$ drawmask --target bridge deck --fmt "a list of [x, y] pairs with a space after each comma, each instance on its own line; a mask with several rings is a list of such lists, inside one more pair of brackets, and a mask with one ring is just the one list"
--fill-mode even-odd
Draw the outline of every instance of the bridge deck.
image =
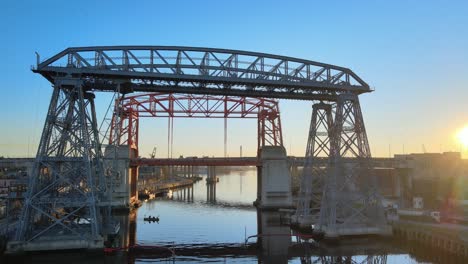
[[[163, 158], [154, 159], [150, 158], [137, 158], [131, 160], [131, 165], [134, 166], [256, 166], [260, 165], [259, 161], [257, 157], [207, 157], [199, 158], [192, 157], [190, 158], [178, 158], [176, 159], [172, 158], [167, 159]], [[394, 168], [393, 164], [394, 160], [390, 158], [373, 158], [372, 162], [375, 167], [384, 168]], [[305, 161], [305, 157], [297, 157], [291, 156], [287, 158], [291, 164], [297, 166], [302, 166]], [[325, 163], [326, 159], [324, 158], [320, 160]]]
[[257, 157], [233, 158], [217, 158], [189, 158], [167, 159], [156, 159], [140, 158], [131, 160], [131, 165], [148, 166], [258, 166], [258, 161]]

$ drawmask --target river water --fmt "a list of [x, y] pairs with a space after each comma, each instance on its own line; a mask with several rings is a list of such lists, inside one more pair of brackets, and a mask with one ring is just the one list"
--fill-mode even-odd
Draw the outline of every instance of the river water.
[[[122, 234], [116, 243], [123, 247], [129, 244], [138, 244], [143, 246], [156, 247], [175, 248], [175, 255], [163, 258], [143, 252], [132, 254], [119, 251], [104, 257], [102, 253], [91, 253], [87, 252], [31, 255], [0, 260], [7, 263], [183, 263], [464, 263], [458, 260], [437, 252], [396, 241], [359, 240], [338, 245], [325, 245], [310, 243], [302, 243], [294, 236], [289, 236], [291, 231], [280, 214], [273, 212], [258, 212], [252, 203], [256, 198], [257, 187], [256, 168], [218, 173], [219, 181], [216, 185], [206, 184], [206, 174], [200, 174], [204, 177], [192, 187], [173, 191], [171, 196], [143, 202], [142, 206], [132, 214], [120, 216]], [[249, 237], [260, 233], [274, 235], [258, 239], [264, 246], [257, 250], [252, 248], [257, 241], [257, 237]], [[159, 222], [148, 223], [143, 219], [148, 216], [159, 216]], [[246, 241], [249, 246], [243, 249]]]

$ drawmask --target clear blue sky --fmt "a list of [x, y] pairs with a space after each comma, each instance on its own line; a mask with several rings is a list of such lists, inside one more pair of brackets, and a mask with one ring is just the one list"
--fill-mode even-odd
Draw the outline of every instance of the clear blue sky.
[[[257, 51], [297, 57], [349, 67], [377, 90], [362, 96], [361, 101], [373, 156], [387, 156], [392, 153], [410, 152], [421, 152], [423, 143], [427, 151], [435, 152], [461, 149], [454, 135], [460, 129], [468, 124], [468, 5], [466, 1], [77, 1], [3, 1], [0, 11], [0, 49], [2, 85], [0, 145], [0, 156], [23, 156], [35, 154], [52, 89], [46, 80], [30, 71], [30, 66], [35, 64], [35, 51], [39, 52], [44, 59], [70, 46], [109, 45], [173, 45], [214, 47]], [[177, 119], [175, 123], [175, 136], [174, 155], [223, 155], [222, 121]], [[285, 144], [290, 155], [304, 155], [311, 110], [309, 102], [281, 101], [281, 105]], [[238, 156], [239, 145], [243, 145], [245, 155], [255, 155], [256, 141], [256, 121], [241, 120], [229, 122], [229, 155]], [[150, 152], [154, 145], [158, 146], [158, 157], [166, 153], [166, 120], [145, 120], [142, 125], [142, 156]], [[109, 101], [99, 94], [99, 111], [103, 111]]]

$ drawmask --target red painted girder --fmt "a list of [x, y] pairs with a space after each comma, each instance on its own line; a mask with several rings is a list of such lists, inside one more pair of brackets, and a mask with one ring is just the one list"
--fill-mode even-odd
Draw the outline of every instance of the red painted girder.
[[131, 160], [131, 166], [255, 166], [259, 165], [257, 157], [247, 157], [243, 158], [189, 158], [167, 159], [159, 159], [139, 158]]

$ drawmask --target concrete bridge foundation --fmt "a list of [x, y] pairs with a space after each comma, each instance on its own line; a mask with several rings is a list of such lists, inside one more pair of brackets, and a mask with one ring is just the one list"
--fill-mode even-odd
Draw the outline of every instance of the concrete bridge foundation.
[[260, 165], [258, 168], [258, 191], [257, 206], [261, 209], [293, 208], [291, 188], [291, 180], [286, 151], [283, 146], [266, 146], [261, 148], [260, 153]]
[[134, 205], [138, 202], [138, 193], [137, 189], [138, 173], [138, 166], [133, 166], [130, 164], [130, 160], [136, 157], [136, 153], [126, 145], [119, 146], [109, 146], [105, 149], [104, 158], [104, 166], [106, 173], [106, 179], [108, 192], [108, 201], [104, 201], [104, 203], [108, 203], [115, 209], [127, 209]]

